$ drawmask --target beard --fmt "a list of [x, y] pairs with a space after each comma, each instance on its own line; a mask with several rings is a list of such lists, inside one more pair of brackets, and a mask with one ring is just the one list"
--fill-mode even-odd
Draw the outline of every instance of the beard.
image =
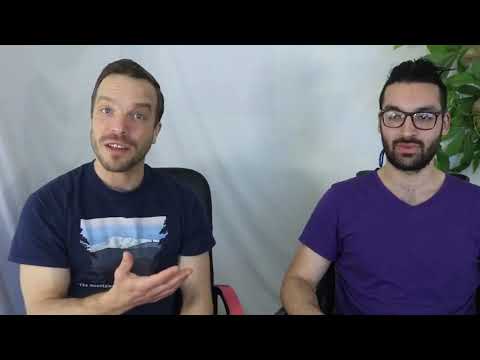
[[[417, 172], [423, 169], [431, 162], [437, 151], [440, 145], [442, 135], [440, 134], [426, 147], [422, 141], [414, 138], [399, 138], [393, 141], [391, 146], [389, 145], [384, 137], [383, 132], [381, 132], [382, 143], [387, 159], [397, 170]], [[409, 143], [418, 145], [420, 151], [411, 156], [400, 156], [395, 153], [395, 148], [399, 143]]]
[[[144, 143], [139, 146], [127, 137], [123, 136], [111, 135], [102, 137], [97, 140], [95, 138], [92, 129], [90, 132], [90, 137], [91, 145], [97, 159], [106, 170], [112, 172], [126, 172], [133, 168], [144, 160], [146, 155], [150, 149], [153, 142], [153, 136], [151, 140]], [[134, 155], [119, 157], [121, 158], [112, 159], [108, 154], [102, 154], [101, 148], [105, 140], [117, 141], [129, 145], [129, 151], [133, 151]]]

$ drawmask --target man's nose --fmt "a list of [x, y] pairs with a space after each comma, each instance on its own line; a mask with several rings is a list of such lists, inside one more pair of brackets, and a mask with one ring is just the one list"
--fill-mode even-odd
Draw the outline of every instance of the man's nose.
[[116, 134], [120, 135], [124, 135], [128, 133], [128, 119], [127, 115], [120, 113], [112, 119], [112, 122], [111, 131]]
[[410, 115], [409, 114], [406, 118], [404, 123], [401, 128], [402, 135], [407, 138], [416, 133], [417, 131], [416, 127], [414, 125], [413, 121], [414, 121], [412, 116]]

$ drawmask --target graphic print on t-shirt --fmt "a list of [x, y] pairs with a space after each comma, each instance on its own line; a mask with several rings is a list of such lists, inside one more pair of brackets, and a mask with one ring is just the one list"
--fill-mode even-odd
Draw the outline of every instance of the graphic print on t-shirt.
[[156, 259], [163, 247], [168, 234], [167, 221], [166, 215], [155, 217], [133, 218], [116, 217], [100, 218], [86, 220], [80, 219], [81, 237], [80, 242], [88, 252], [91, 262], [91, 274], [95, 274], [96, 280], [102, 282], [113, 283], [113, 275], [115, 270], [121, 262], [123, 252], [128, 251], [134, 256], [134, 263], [132, 272], [138, 275], [150, 275], [154, 273], [157, 265]]

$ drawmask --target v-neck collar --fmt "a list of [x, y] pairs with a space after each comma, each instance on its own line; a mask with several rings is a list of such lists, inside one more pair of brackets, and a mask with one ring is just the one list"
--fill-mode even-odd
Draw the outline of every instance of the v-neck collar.
[[450, 178], [448, 174], [445, 174], [445, 177], [440, 187], [431, 197], [424, 201], [416, 205], [411, 205], [397, 197], [383, 182], [378, 174], [378, 170], [374, 171], [374, 176], [377, 182], [387, 195], [388, 196], [403, 206], [409, 209], [418, 209], [422, 208], [427, 207], [432, 203], [436, 201], [436, 199], [440, 197], [445, 190], [446, 186], [450, 182]]

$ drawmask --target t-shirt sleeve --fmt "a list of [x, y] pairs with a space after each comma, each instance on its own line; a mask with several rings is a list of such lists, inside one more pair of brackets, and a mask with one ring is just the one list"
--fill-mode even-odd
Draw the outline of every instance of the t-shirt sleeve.
[[210, 250], [215, 245], [215, 241], [212, 232], [212, 227], [208, 219], [205, 207], [201, 203], [194, 193], [189, 191], [185, 191], [184, 196], [184, 213], [183, 220], [182, 245], [180, 255], [185, 256], [192, 256], [199, 255]]
[[[476, 254], [475, 252], [477, 263], [478, 272], [477, 283], [479, 287], [480, 285], [480, 222], [476, 216], [471, 217], [471, 218], [473, 222], [473, 236], [475, 240], [475, 246]], [[473, 202], [474, 203], [471, 209], [471, 214], [478, 214], [480, 211], [480, 197], [476, 194], [478, 196], [472, 196]]]
[[10, 250], [9, 260], [16, 263], [41, 266], [68, 268], [67, 252], [64, 239], [65, 233], [62, 209], [52, 200], [41, 198], [38, 191], [29, 197], [21, 213], [20, 217]]
[[320, 200], [316, 206], [299, 239], [301, 243], [308, 247], [321, 256], [331, 261], [335, 261], [339, 255], [340, 248], [337, 234], [338, 216], [338, 203], [337, 203], [335, 187], [331, 187]]

